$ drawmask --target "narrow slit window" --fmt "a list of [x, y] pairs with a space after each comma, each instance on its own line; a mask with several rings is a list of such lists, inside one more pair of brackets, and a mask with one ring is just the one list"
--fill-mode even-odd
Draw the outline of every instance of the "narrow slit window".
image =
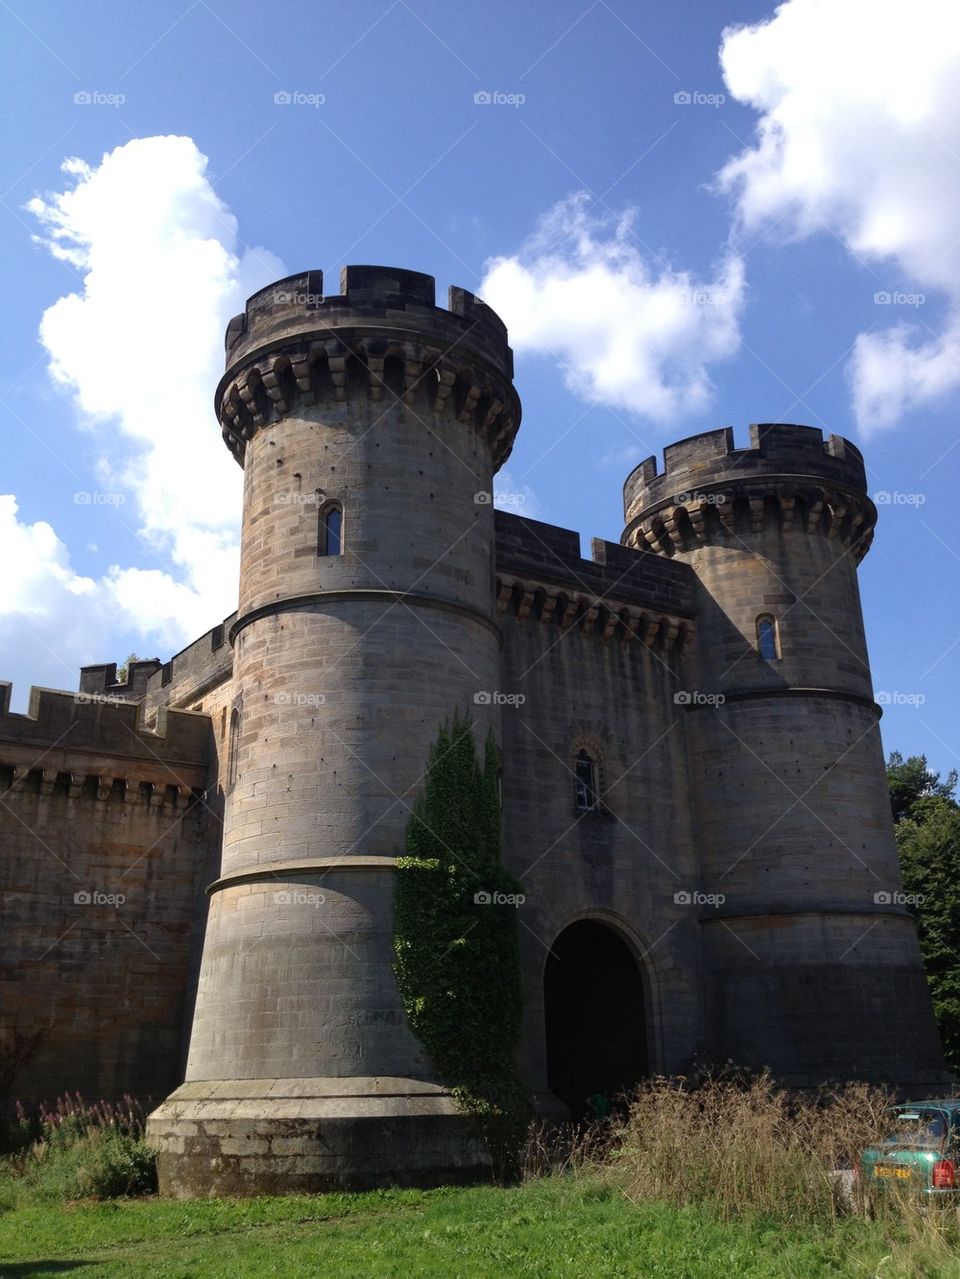
[[577, 755], [575, 763], [575, 793], [576, 809], [583, 811], [589, 811], [598, 808], [597, 768], [596, 763], [587, 751], [581, 749]]
[[228, 753], [228, 786], [232, 787], [236, 782], [238, 773], [238, 756], [240, 719], [238, 710], [234, 709], [231, 714], [230, 723], [230, 731]]
[[343, 511], [339, 503], [332, 503], [324, 506], [320, 511], [319, 522], [318, 552], [319, 556], [334, 556], [342, 554], [342, 541]]
[[757, 644], [759, 656], [764, 660], [769, 661], [778, 660], [780, 656], [778, 632], [776, 620], [772, 615], [764, 614], [757, 618]]

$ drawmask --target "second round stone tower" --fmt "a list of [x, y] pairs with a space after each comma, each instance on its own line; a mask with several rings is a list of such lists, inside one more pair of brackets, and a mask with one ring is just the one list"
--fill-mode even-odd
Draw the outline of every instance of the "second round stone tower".
[[225, 441], [245, 471], [239, 611], [233, 629], [235, 698], [231, 707], [221, 876], [213, 887], [185, 1084], [150, 1122], [168, 1192], [286, 1189], [462, 1178], [485, 1161], [407, 1024], [392, 972], [393, 868], [439, 725], [456, 710], [474, 709], [479, 734], [497, 726], [495, 705], [475, 705], [475, 694], [498, 687], [499, 633], [494, 623], [492, 476], [509, 452], [521, 416], [505, 327], [491, 310], [464, 290], [452, 288], [447, 310], [435, 306], [433, 278], [410, 271], [360, 266], [343, 269], [338, 295], [325, 295], [320, 271], [290, 277], [254, 295], [227, 331], [227, 371], [215, 395]]
[[899, 1078], [919, 1088], [942, 1081], [940, 1053], [913, 920], [904, 901], [859, 597], [857, 569], [871, 542], [877, 512], [867, 494], [863, 458], [850, 441], [796, 424], [753, 425], [749, 448], [735, 448], [729, 428], [694, 436], [666, 448], [662, 475], [651, 457], [631, 474], [625, 485], [626, 544], [689, 564], [695, 574], [696, 647], [674, 700], [685, 718], [705, 909], [701, 910], [705, 1048], [712, 1059], [762, 1067], [804, 1086], [832, 1078]]

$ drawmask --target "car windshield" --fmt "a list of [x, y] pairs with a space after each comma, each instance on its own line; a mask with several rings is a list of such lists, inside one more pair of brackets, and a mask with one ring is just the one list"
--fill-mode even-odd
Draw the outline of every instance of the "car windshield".
[[943, 1148], [947, 1136], [948, 1123], [946, 1114], [942, 1111], [905, 1108], [895, 1112], [893, 1117], [894, 1129], [884, 1140], [884, 1144], [907, 1146], [915, 1146]]

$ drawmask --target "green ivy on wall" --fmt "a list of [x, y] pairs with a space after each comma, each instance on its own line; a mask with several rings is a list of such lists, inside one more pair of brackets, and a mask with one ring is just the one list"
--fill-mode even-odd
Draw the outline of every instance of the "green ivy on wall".
[[408, 1020], [442, 1078], [452, 1086], [460, 1107], [475, 1117], [499, 1172], [507, 1172], [526, 1123], [526, 1095], [515, 1070], [522, 1012], [517, 913], [523, 887], [502, 867], [496, 747], [491, 733], [486, 740], [482, 768], [477, 759], [471, 720], [455, 713], [452, 724], [443, 726], [431, 750], [425, 782], [407, 829], [406, 855], [397, 861], [395, 916], [395, 972]]

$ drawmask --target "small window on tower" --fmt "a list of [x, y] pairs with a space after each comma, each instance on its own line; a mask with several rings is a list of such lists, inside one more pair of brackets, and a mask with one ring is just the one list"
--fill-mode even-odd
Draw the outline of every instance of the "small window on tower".
[[757, 646], [759, 655], [763, 660], [770, 661], [779, 660], [780, 654], [778, 631], [776, 619], [772, 615], [764, 614], [757, 617]]
[[576, 809], [583, 811], [588, 811], [596, 809], [599, 803], [598, 790], [598, 779], [596, 762], [586, 750], [582, 749], [577, 754], [575, 765], [575, 791]]
[[230, 724], [230, 732], [228, 750], [228, 786], [232, 787], [236, 782], [238, 774], [238, 757], [240, 722], [239, 710], [235, 708], [231, 713]]
[[343, 513], [341, 505], [335, 502], [328, 503], [321, 508], [319, 515], [318, 546], [318, 556], [333, 556], [342, 554], [342, 535]]

